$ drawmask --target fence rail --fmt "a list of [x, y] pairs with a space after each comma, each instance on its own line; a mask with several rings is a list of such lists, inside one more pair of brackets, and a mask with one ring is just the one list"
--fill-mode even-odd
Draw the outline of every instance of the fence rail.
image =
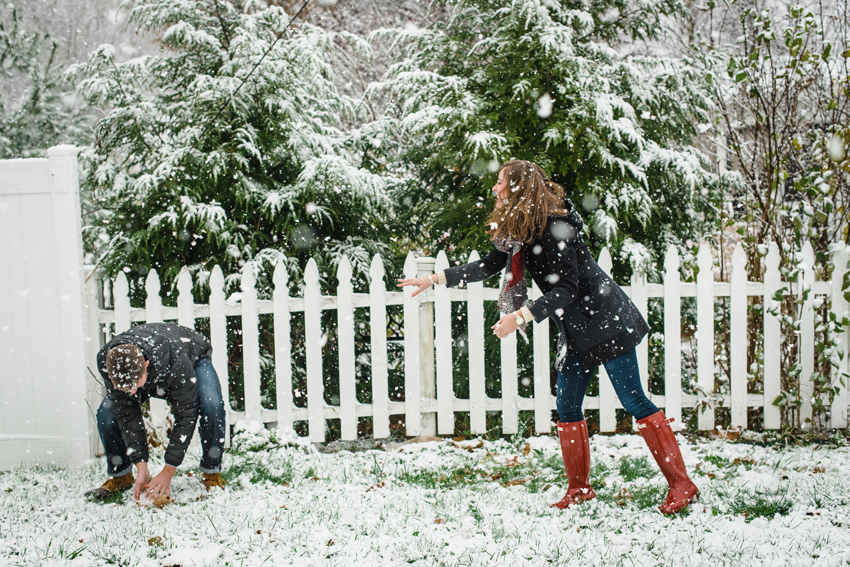
[[[499, 291], [474, 282], [463, 289], [433, 288], [413, 299], [410, 291], [387, 291], [383, 261], [376, 255], [371, 265], [369, 293], [353, 293], [351, 264], [344, 258], [338, 268], [338, 296], [321, 296], [317, 264], [311, 258], [304, 271], [304, 297], [290, 297], [287, 269], [280, 262], [274, 271], [272, 300], [258, 300], [254, 274], [248, 266], [242, 272], [240, 301], [226, 301], [222, 271], [217, 267], [211, 272], [209, 305], [195, 305], [191, 277], [185, 267], [178, 279], [177, 307], [162, 307], [160, 282], [155, 270], [147, 274], [145, 308], [130, 308], [128, 281], [123, 272], [107, 287], [96, 277], [87, 278], [90, 299], [111, 289], [113, 309], [103, 309], [103, 302], [89, 315], [94, 346], [137, 323], [170, 320], [194, 328], [196, 319], [209, 319], [214, 365], [225, 385], [228, 381], [226, 317], [241, 317], [245, 411], [233, 411], [226, 386], [224, 392], [229, 422], [245, 418], [291, 426], [297, 421], [307, 421], [311, 442], [325, 441], [326, 419], [340, 419], [342, 440], [356, 440], [358, 418], [371, 416], [375, 438], [390, 435], [390, 416], [403, 415], [407, 436], [454, 433], [456, 412], [469, 412], [471, 433], [486, 433], [486, 412], [501, 412], [503, 434], [519, 431], [519, 411], [533, 411], [536, 432], [550, 432], [555, 401], [550, 389], [549, 321], [533, 324], [533, 397], [519, 396], [516, 333], [501, 341], [501, 398], [488, 397], [485, 390], [484, 302], [495, 302]], [[729, 298], [730, 326], [729, 394], [711, 394], [712, 401], [729, 408], [732, 427], [747, 428], [748, 408], [762, 408], [764, 428], [780, 428], [780, 409], [771, 403], [780, 393], [781, 327], [779, 319], [763, 308], [763, 393], [748, 393], [747, 298], [759, 298], [764, 306], [770, 305], [777, 290], [798, 297], [805, 288], [811, 290], [803, 306], [799, 337], [803, 414], [811, 414], [812, 383], [806, 379], [816, 368], [814, 302], [827, 300], [840, 321], [849, 308], [840, 288], [849, 256], [846, 248], [835, 253], [832, 280], [815, 282], [811, 268], [805, 269], [799, 282], [782, 282], [778, 271], [779, 255], [775, 244], [769, 245], [764, 282], [747, 282], [746, 257], [740, 243], [733, 253], [730, 282], [715, 282], [711, 248], [703, 243], [697, 256], [698, 275], [695, 283], [681, 282], [677, 250], [672, 246], [665, 257], [663, 283], [654, 285], [635, 275], [624, 290], [645, 316], [650, 299], [662, 299], [664, 345], [682, 345], [682, 298], [696, 298], [696, 393], [682, 392], [682, 348], [664, 348], [664, 395], [649, 394], [653, 402], [681, 424], [682, 409], [696, 407], [715, 389], [716, 373], [714, 320], [716, 298]], [[388, 347], [386, 333], [370, 332], [372, 404], [360, 403], [356, 399], [355, 309], [368, 309], [370, 329], [386, 329], [389, 306], [402, 306], [404, 315], [403, 363], [404, 401], [391, 401], [388, 389]], [[467, 331], [469, 399], [457, 399], [454, 390], [451, 303], [467, 304]], [[339, 405], [325, 403], [322, 311], [337, 311]], [[262, 407], [261, 389], [259, 315], [273, 315], [276, 400], [275, 410]], [[294, 404], [291, 314], [303, 312], [306, 356], [306, 408]], [[598, 396], [586, 397], [585, 409], [598, 409], [601, 432], [615, 431], [619, 401], [602, 367]], [[407, 256], [403, 276], [414, 277], [450, 266], [446, 254], [440, 253], [435, 261]], [[831, 427], [846, 428], [850, 396], [843, 385], [831, 406]], [[645, 339], [637, 348], [643, 384], [647, 390], [648, 345]], [[846, 354], [831, 377], [834, 385], [850, 373]], [[699, 412], [699, 429], [715, 428], [714, 411]], [[810, 268], [815, 262], [810, 243], [803, 245], [803, 263]], [[612, 262], [608, 249], [601, 251], [599, 265], [610, 274]], [[849, 329], [843, 328], [839, 347], [847, 353]], [[165, 405], [156, 401], [151, 411], [165, 413]], [[532, 300], [541, 293], [534, 285]], [[468, 261], [479, 259], [474, 251]]]

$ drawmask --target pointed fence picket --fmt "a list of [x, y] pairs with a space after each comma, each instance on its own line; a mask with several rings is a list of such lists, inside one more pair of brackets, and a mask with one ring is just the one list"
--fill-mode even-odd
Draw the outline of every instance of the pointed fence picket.
[[[434, 291], [435, 299], [434, 313], [435, 327], [434, 339], [436, 352], [437, 414], [437, 433], [443, 435], [452, 435], [455, 429], [454, 418], [454, 395], [453, 376], [451, 310], [450, 290], [445, 286], [437, 286]], [[435, 267], [436, 272], [450, 267], [445, 252], [441, 251], [438, 255]]]
[[[611, 431], [615, 430], [617, 425], [616, 414], [616, 409], [622, 407], [607, 371], [604, 366], [600, 366], [599, 371], [599, 425], [601, 431]], [[598, 262], [601, 269], [606, 273], [610, 275], [613, 264], [610, 253], [606, 247], [600, 255]]]
[[250, 264], [243, 266], [241, 282], [241, 290], [243, 358], [244, 390], [245, 409], [247, 417], [258, 421], [262, 421], [261, 389], [259, 339], [259, 316], [257, 302], [256, 280]]
[[[487, 432], [486, 417], [486, 411], [487, 401], [485, 371], [485, 341], [484, 336], [485, 326], [484, 303], [484, 289], [483, 282], [473, 282], [468, 285], [467, 315], [468, 319], [467, 340], [469, 357], [469, 372], [470, 433], [475, 434], [483, 434]], [[473, 251], [469, 258], [469, 262], [476, 262], [481, 259], [477, 251]]]
[[293, 416], [293, 405], [291, 349], [291, 327], [290, 300], [288, 286], [288, 271], [283, 259], [279, 259], [275, 267], [273, 278], [274, 289], [273, 297], [274, 334], [275, 356], [276, 404], [277, 408], [276, 419], [279, 426], [292, 429], [294, 423]]
[[[631, 285], [626, 291], [632, 301], [645, 320], [648, 320], [648, 288], [645, 273], [633, 272], [631, 279]], [[638, 366], [641, 378], [641, 384], [643, 389], [652, 401], [653, 397], [649, 390], [648, 351], [648, 345], [651, 338], [650, 332], [650, 338], [642, 340], [636, 348], [638, 362]], [[639, 428], [636, 420], [633, 420], [633, 428], [635, 431]]]
[[305, 281], [304, 300], [306, 365], [307, 375], [307, 400], [309, 435], [311, 442], [324, 442], [325, 436], [323, 369], [322, 356], [323, 338], [321, 326], [321, 312], [319, 279], [318, 266], [312, 258], [307, 263], [304, 276]]
[[778, 246], [771, 241], [765, 261], [763, 304], [763, 343], [764, 361], [763, 365], [764, 385], [764, 427], [770, 429], [779, 429], [781, 424], [781, 412], [779, 407], [772, 404], [781, 393], [781, 325], [778, 314], [773, 313], [773, 303], [778, 308], [779, 304], [773, 301], [774, 296], [782, 286], [781, 277], [779, 269], [780, 258]]
[[[713, 261], [709, 247], [702, 241], [697, 257], [698, 271], [697, 286], [697, 382], [704, 398], [711, 399], [715, 389], [714, 362], [714, 284]], [[698, 426], [700, 430], [713, 430], [715, 425], [715, 414], [713, 405], [704, 405], [698, 415]]]
[[[230, 382], [229, 377], [226, 320], [226, 304], [224, 288], [225, 283], [222, 270], [219, 266], [215, 266], [210, 275], [210, 303], [209, 307], [210, 329], [210, 342], [213, 350], [212, 361], [220, 382], [225, 409], [227, 423], [233, 423], [233, 409], [231, 404], [229, 386]], [[228, 447], [230, 443], [230, 428], [225, 428], [225, 442]]]
[[346, 440], [357, 440], [356, 384], [355, 363], [355, 327], [352, 276], [352, 271], [350, 261], [344, 257], [339, 264], [337, 272], [338, 285], [337, 292], [338, 302], [337, 319], [339, 358], [339, 397], [341, 428], [341, 439]]
[[732, 253], [730, 324], [730, 390], [731, 402], [730, 407], [732, 427], [747, 428], [747, 376], [748, 372], [747, 355], [747, 291], [746, 254], [740, 241]]
[[[540, 322], [528, 323], [528, 327], [532, 332], [533, 339], [534, 377], [534, 428], [537, 433], [550, 433], [552, 420], [552, 409], [555, 405], [555, 400], [551, 393], [550, 378], [551, 369], [550, 365], [549, 340], [549, 318]], [[543, 295], [536, 283], [532, 284], [531, 299], [536, 300]]]
[[[838, 387], [838, 392], [833, 402], [833, 410], [831, 414], [831, 426], [836, 429], [848, 427], [848, 408], [850, 401], [850, 326], [846, 326], [843, 332], [839, 334], [836, 355], [839, 359], [837, 371], [832, 375], [831, 386]], [[845, 297], [842, 287], [850, 264], [850, 248], [844, 247], [835, 253], [833, 260], [833, 267], [831, 295], [832, 299], [831, 312], [838, 322], [850, 318], [850, 304]], [[843, 358], [838, 354], [843, 352]]]
[[370, 337], [371, 347], [373, 435], [378, 438], [388, 437], [390, 433], [389, 422], [389, 401], [387, 339], [386, 286], [384, 279], [385, 272], [383, 262], [379, 255], [375, 255], [370, 268]]
[[679, 346], [681, 342], [681, 286], [679, 268], [680, 262], [676, 247], [671, 245], [666, 253], [664, 265], [665, 271], [663, 276], [664, 296], [664, 345], [665, 391], [664, 398], [665, 416], [675, 420], [672, 426], [675, 430], [681, 427], [682, 412], [681, 387], [681, 350]]
[[[160, 294], [161, 286], [159, 276], [155, 270], [150, 270], [147, 276], [145, 285], [146, 295], [146, 322], [150, 323], [159, 322], [163, 322], [163, 317], [162, 312], [163, 308]], [[150, 413], [156, 423], [163, 423], [168, 414], [168, 406], [165, 400], [157, 398], [150, 398]]]
[[799, 346], [799, 352], [801, 371], [800, 379], [801, 417], [801, 424], [805, 430], [811, 425], [807, 420], [812, 414], [812, 408], [813, 384], [810, 379], [815, 369], [814, 324], [814, 292], [813, 288], [814, 276], [812, 268], [814, 264], [814, 253], [810, 243], [805, 241], [802, 252], [802, 261], [803, 269], [800, 274], [801, 284], [798, 289], [798, 297], [803, 299], [800, 321]]
[[[225, 279], [217, 265], [209, 275], [210, 305], [194, 304], [192, 275], [184, 268], [177, 279], [177, 307], [163, 307], [160, 297], [160, 279], [152, 269], [144, 282], [147, 295], [144, 309], [130, 308], [128, 280], [123, 271], [103, 293], [111, 288], [113, 309], [95, 306], [98, 324], [119, 334], [137, 322], [171, 320], [192, 328], [197, 318], [208, 318], [214, 365], [222, 383], [228, 422], [248, 418], [289, 427], [306, 420], [311, 441], [325, 441], [327, 419], [339, 418], [341, 439], [357, 439], [359, 418], [371, 416], [375, 437], [389, 436], [391, 416], [403, 415], [408, 436], [420, 435], [429, 415], [436, 415], [436, 431], [442, 435], [453, 434], [455, 413], [468, 411], [472, 434], [487, 432], [487, 412], [501, 412], [503, 434], [519, 432], [519, 411], [534, 411], [534, 430], [542, 433], [550, 431], [555, 400], [550, 384], [549, 320], [529, 325], [533, 357], [533, 399], [518, 396], [517, 333], [499, 342], [501, 394], [496, 400], [487, 395], [484, 357], [485, 309], [493, 309], [499, 290], [478, 282], [453, 290], [440, 285], [412, 298], [412, 288], [388, 291], [382, 259], [377, 255], [371, 263], [369, 293], [354, 293], [350, 260], [342, 258], [337, 271], [337, 297], [322, 297], [317, 264], [310, 258], [304, 270], [303, 298], [290, 297], [287, 264], [282, 258], [275, 267], [273, 297], [259, 300], [254, 272], [246, 265], [241, 274], [241, 295], [225, 300]], [[814, 260], [810, 244], [803, 245], [804, 268], [798, 282], [781, 282], [778, 247], [769, 243], [763, 282], [747, 282], [745, 253], [739, 244], [732, 255], [731, 282], [715, 282], [711, 248], [703, 241], [697, 256], [698, 275], [694, 283], [680, 281], [678, 252], [672, 246], [666, 254], [662, 284], [647, 283], [644, 275], [634, 274], [624, 290], [646, 318], [650, 297], [663, 300], [664, 350], [664, 394], [649, 397], [680, 423], [683, 408], [701, 407], [697, 422], [702, 431], [715, 427], [714, 411], [719, 404], [730, 409], [732, 426], [747, 427], [748, 408], [762, 408], [766, 428], [779, 428], [781, 411], [773, 403], [781, 391], [780, 372], [782, 329], [773, 297], [778, 292], [799, 297], [808, 289], [799, 334], [800, 363], [805, 379], [814, 372], [814, 296], [828, 298], [838, 321], [848, 316], [848, 306], [841, 289], [848, 259], [847, 248], [836, 251], [831, 282], [815, 282], [811, 268]], [[764, 304], [763, 394], [748, 393], [747, 306], [749, 296]], [[403, 306], [404, 401], [390, 401], [387, 319], [388, 306]], [[274, 378], [276, 382], [276, 410], [263, 409], [261, 401], [259, 315], [266, 313], [274, 316]], [[696, 393], [682, 392], [681, 302], [686, 297], [696, 297]], [[356, 402], [355, 309], [369, 308], [371, 404]], [[244, 411], [233, 411], [229, 397], [227, 316], [241, 319]], [[715, 298], [729, 298], [731, 343], [729, 392], [722, 393], [719, 368], [714, 359], [716, 342], [714, 336]], [[294, 405], [293, 362], [291, 313], [303, 313], [307, 408]], [[599, 409], [601, 431], [615, 430], [617, 409], [622, 407], [603, 367], [600, 371], [599, 396], [586, 398], [585, 409]], [[323, 352], [329, 331], [322, 329], [322, 311], [336, 309], [339, 391], [326, 391], [323, 358], [335, 354]], [[846, 427], [850, 396], [846, 387], [850, 364], [846, 355], [831, 380], [840, 387], [832, 406], [832, 427]], [[452, 305], [454, 301], [466, 302], [467, 324], [465, 335], [453, 340]], [[455, 374], [453, 348], [468, 348], [469, 366], [463, 377]], [[636, 347], [642, 383], [647, 389], [648, 340]], [[409, 254], [404, 265], [404, 278], [418, 277], [424, 263]], [[811, 384], [804, 380], [802, 416], [811, 415]], [[469, 399], [457, 399], [454, 386], [457, 380], [468, 380]], [[428, 389], [426, 371], [436, 365], [436, 400]], [[599, 257], [600, 267], [610, 274], [612, 262], [607, 248]], [[850, 331], [845, 327], [839, 337], [839, 349], [847, 352]], [[449, 267], [448, 257], [440, 252], [434, 269]], [[154, 399], [156, 413], [163, 417], [166, 404]], [[541, 296], [535, 284], [530, 290], [532, 300]], [[422, 348], [431, 332], [433, 348]], [[481, 257], [474, 251], [467, 261], [476, 262]], [[433, 304], [433, 320], [427, 313]]]
[[[416, 297], [411, 296], [416, 289], [410, 286], [403, 289], [403, 296], [405, 368], [405, 423], [408, 436], [419, 436], [421, 432], [421, 366], [420, 351], [421, 347], [420, 336], [420, 312], [422, 303], [426, 297], [423, 293]], [[412, 253], [408, 253], [403, 270], [404, 279], [416, 278], [418, 270], [416, 260]]]

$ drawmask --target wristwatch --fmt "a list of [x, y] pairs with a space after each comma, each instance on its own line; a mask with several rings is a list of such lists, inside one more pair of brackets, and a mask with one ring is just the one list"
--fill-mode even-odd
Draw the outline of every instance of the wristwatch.
[[523, 324], [525, 322], [523, 317], [520, 311], [517, 311], [513, 313], [515, 319], [518, 326]]

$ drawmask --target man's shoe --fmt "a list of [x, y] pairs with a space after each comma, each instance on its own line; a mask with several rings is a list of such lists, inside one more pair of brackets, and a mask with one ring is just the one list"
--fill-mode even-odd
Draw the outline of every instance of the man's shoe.
[[223, 489], [225, 483], [220, 474], [218, 473], [202, 473], [201, 480], [207, 491], [215, 487], [221, 488]]
[[85, 497], [94, 500], [103, 500], [113, 495], [127, 490], [133, 487], [135, 480], [132, 472], [119, 477], [110, 477], [101, 487], [88, 491], [84, 495]]

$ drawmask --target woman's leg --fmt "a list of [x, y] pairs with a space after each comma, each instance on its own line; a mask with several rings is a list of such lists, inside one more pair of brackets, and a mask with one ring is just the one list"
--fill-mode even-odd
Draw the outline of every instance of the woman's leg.
[[220, 473], [224, 446], [226, 416], [219, 378], [209, 358], [205, 358], [197, 361], [194, 368], [198, 385], [200, 406], [199, 411], [199, 423], [198, 427], [203, 453], [199, 468], [203, 473]]
[[617, 394], [624, 408], [638, 421], [659, 411], [657, 407], [648, 399], [641, 384], [636, 351], [632, 350], [611, 361], [603, 363]]
[[569, 482], [567, 494], [559, 501], [551, 506], [563, 509], [575, 503], [593, 499], [595, 495], [589, 483], [590, 461], [590, 451], [588, 434], [582, 411], [583, 397], [594, 372], [583, 369], [580, 360], [574, 351], [570, 351], [563, 370], [559, 372], [556, 403], [559, 415], [558, 432], [565, 469]]
[[560, 421], [566, 423], [576, 422], [584, 420], [582, 407], [585, 394], [595, 369], [584, 369], [578, 356], [575, 351], [569, 350], [563, 369], [558, 374], [556, 405]]
[[660, 511], [668, 514], [680, 511], [698, 496], [698, 489], [688, 476], [677, 441], [666, 417], [646, 396], [641, 385], [635, 349], [605, 364], [605, 368], [624, 407], [636, 420], [640, 432], [644, 438], [650, 451], [669, 484], [668, 494], [663, 504], [659, 507]]

